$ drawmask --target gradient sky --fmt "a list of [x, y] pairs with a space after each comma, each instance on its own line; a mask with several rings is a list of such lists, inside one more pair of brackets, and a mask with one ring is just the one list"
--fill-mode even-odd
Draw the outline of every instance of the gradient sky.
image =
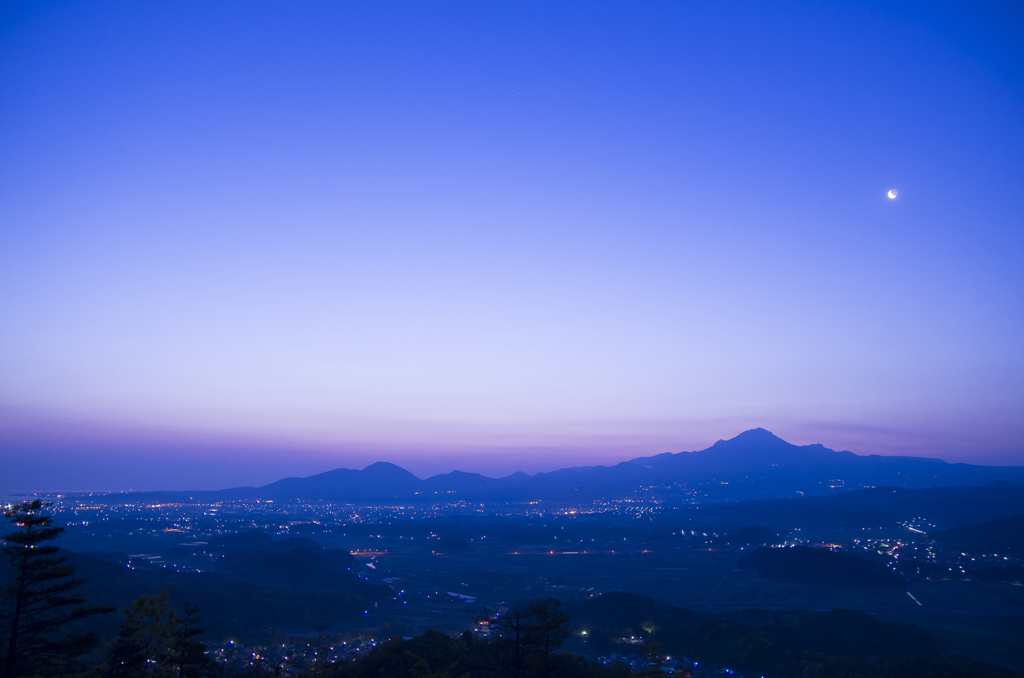
[[0, 489], [201, 488], [256, 483], [387, 458], [422, 475], [459, 468], [493, 474], [620, 460], [644, 454], [700, 448], [760, 425], [789, 440], [866, 453], [911, 454], [982, 463], [1024, 464], [1024, 10], [1019, 3], [433, 2], [14, 2], [0, 6], [0, 464]]

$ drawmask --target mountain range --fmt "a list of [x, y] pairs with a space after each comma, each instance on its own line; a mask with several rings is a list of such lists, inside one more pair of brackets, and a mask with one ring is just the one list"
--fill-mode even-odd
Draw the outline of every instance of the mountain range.
[[[662, 454], [634, 459], [612, 466], [575, 467], [531, 475], [520, 472], [499, 479], [458, 471], [421, 479], [397, 465], [380, 461], [360, 470], [342, 468], [303, 478], [286, 478], [261, 487], [242, 487], [215, 491], [130, 493], [138, 501], [324, 500], [350, 503], [464, 501], [575, 501], [604, 499], [655, 498], [685, 502], [712, 502], [835, 494], [843, 491], [880, 486], [915, 488], [979, 485], [1000, 481], [1024, 484], [1024, 466], [1000, 467], [972, 465], [918, 457], [863, 455], [829, 449], [819, 444], [795, 446], [759, 427], [700, 451]], [[124, 501], [125, 492], [95, 498]]]

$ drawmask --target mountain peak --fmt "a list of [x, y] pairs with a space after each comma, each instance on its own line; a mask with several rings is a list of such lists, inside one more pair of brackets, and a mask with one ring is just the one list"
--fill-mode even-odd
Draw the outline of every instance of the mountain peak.
[[362, 473], [380, 478], [398, 479], [405, 480], [419, 480], [412, 473], [397, 465], [387, 462], [376, 462], [365, 467], [362, 471]]
[[759, 442], [771, 441], [787, 442], [765, 429], [758, 427], [743, 432], [726, 442], [740, 441]]
[[768, 445], [773, 447], [782, 446], [791, 446], [791, 444], [763, 428], [755, 428], [743, 432], [731, 439], [717, 441], [710, 449], [722, 447], [748, 447], [753, 445], [762, 446]]
[[789, 443], [763, 428], [756, 428], [744, 432], [728, 440], [721, 440], [702, 452], [720, 460], [728, 460], [732, 464], [751, 465], [759, 467], [769, 464], [774, 464], [804, 460], [810, 455], [818, 457], [828, 448], [806, 449]]

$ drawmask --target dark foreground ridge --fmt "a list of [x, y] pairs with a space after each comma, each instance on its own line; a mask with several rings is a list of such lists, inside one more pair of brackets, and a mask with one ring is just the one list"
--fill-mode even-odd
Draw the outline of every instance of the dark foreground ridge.
[[337, 678], [416, 675], [423, 676], [451, 675], [473, 678], [498, 675], [587, 677], [664, 676], [671, 672], [696, 678], [727, 675], [824, 676], [851, 678], [890, 676], [981, 678], [1014, 675], [1003, 667], [945, 654], [942, 641], [917, 625], [882, 621], [862, 612], [842, 610], [824, 612], [749, 610], [718, 614], [682, 609], [633, 594], [611, 593], [585, 601], [564, 606], [568, 652], [546, 651], [541, 643], [527, 649], [521, 668], [516, 665], [516, 639], [511, 633], [482, 640], [469, 631], [456, 638], [434, 631], [412, 638], [393, 638], [356, 661], [337, 668]]
[[[259, 488], [244, 487], [216, 491], [131, 493], [134, 500], [145, 501], [313, 500], [358, 503], [401, 501], [407, 502], [444, 500], [490, 501], [570, 501], [634, 497], [719, 501], [824, 495], [867, 487], [886, 486], [912, 488], [983, 485], [997, 481], [1024, 484], [1024, 467], [995, 467], [948, 463], [937, 459], [910, 457], [860, 456], [847, 451], [837, 452], [820, 445], [795, 446], [760, 428], [744, 432], [733, 439], [720, 441], [705, 450], [643, 457], [608, 467], [602, 466], [568, 468], [530, 476], [520, 472], [500, 479], [458, 471], [422, 479], [394, 464], [379, 461], [361, 470], [339, 469], [304, 478], [287, 478]], [[114, 493], [96, 499], [123, 502], [126, 493]]]

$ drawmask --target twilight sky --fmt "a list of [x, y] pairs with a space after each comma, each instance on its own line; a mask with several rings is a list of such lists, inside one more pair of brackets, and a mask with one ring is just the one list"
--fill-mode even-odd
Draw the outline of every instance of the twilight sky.
[[411, 2], [20, 2], [0, 7], [0, 466], [0, 490], [202, 488], [250, 484], [386, 459], [424, 476], [457, 468], [494, 474], [617, 461], [645, 454], [701, 448], [759, 425], [789, 440], [862, 453], [908, 454], [982, 463], [1024, 464], [1024, 11], [1019, 3]]

